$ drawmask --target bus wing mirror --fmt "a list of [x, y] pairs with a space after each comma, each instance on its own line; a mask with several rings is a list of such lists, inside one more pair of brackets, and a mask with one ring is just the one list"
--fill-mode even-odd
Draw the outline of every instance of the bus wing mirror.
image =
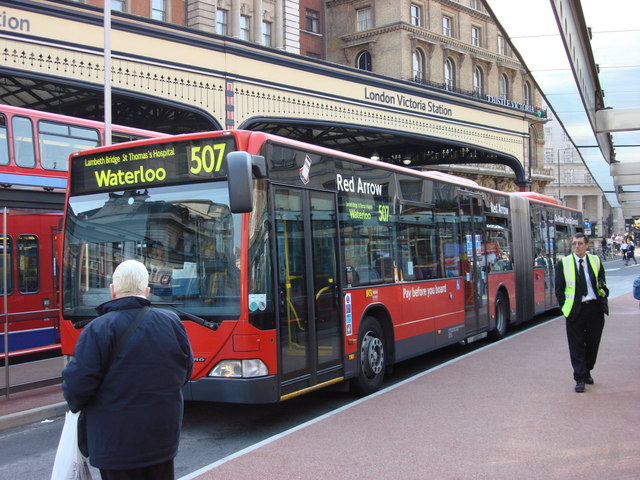
[[229, 202], [231, 212], [236, 213], [246, 213], [252, 211], [253, 203], [253, 196], [252, 173], [258, 178], [262, 178], [266, 177], [266, 163], [264, 157], [258, 156], [253, 156], [246, 152], [236, 151], [226, 155], [228, 179]]

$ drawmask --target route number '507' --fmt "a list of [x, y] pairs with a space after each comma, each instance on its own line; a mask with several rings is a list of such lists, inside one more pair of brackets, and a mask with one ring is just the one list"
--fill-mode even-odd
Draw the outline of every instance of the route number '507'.
[[225, 150], [226, 144], [222, 144], [199, 146], [195, 146], [191, 148], [191, 160], [190, 174], [203, 176], [215, 172], [219, 172], [221, 168]]

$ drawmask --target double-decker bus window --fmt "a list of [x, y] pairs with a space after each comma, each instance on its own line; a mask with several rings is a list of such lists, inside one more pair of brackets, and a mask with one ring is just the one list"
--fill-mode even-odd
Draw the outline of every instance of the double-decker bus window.
[[68, 157], [73, 152], [83, 150], [100, 145], [99, 133], [95, 128], [81, 127], [46, 121], [39, 121], [38, 126], [39, 131], [38, 134], [40, 153], [40, 161], [42, 168], [52, 170], [67, 171], [68, 167]]
[[125, 133], [114, 131], [112, 133], [112, 139], [111, 144], [115, 144], [120, 143], [146, 138], [146, 137], [129, 133]]
[[22, 167], [34, 168], [36, 164], [35, 149], [33, 133], [32, 122], [29, 118], [17, 116], [12, 117], [13, 139], [13, 145], [16, 165]]
[[188, 188], [182, 185], [110, 192], [74, 197], [70, 199], [65, 235], [65, 265], [63, 283], [65, 294], [65, 314], [70, 318], [77, 319], [95, 316], [93, 308], [109, 299], [109, 286], [113, 272], [120, 262], [127, 259], [135, 259], [145, 263], [150, 273], [151, 301], [156, 305], [167, 304], [201, 317], [232, 319], [239, 315], [239, 280], [240, 215], [231, 215], [227, 204], [228, 195], [226, 182], [193, 184]]
[[409, 205], [401, 205], [398, 240], [400, 245], [401, 266], [402, 278], [406, 281], [434, 279], [442, 277], [442, 265], [439, 261], [437, 251], [437, 242], [434, 209], [428, 207]]
[[254, 199], [253, 214], [251, 218], [249, 245], [249, 300], [250, 322], [257, 328], [265, 330], [275, 328], [275, 318], [273, 314], [274, 307], [272, 294], [270, 240], [269, 232], [270, 228], [266, 190], [266, 183], [255, 181], [254, 186]]
[[[0, 235], [0, 293], [4, 294], [4, 279], [6, 273], [7, 290], [7, 294], [11, 294], [13, 291], [13, 271], [12, 238], [9, 236]], [[4, 257], [6, 256], [7, 272], [4, 271]], [[6, 251], [4, 251], [5, 239], [6, 241]]]
[[9, 165], [9, 153], [8, 142], [7, 127], [6, 116], [0, 113], [0, 165]]
[[18, 290], [22, 293], [36, 293], [39, 289], [39, 251], [38, 238], [34, 235], [19, 235], [17, 239], [18, 281]]

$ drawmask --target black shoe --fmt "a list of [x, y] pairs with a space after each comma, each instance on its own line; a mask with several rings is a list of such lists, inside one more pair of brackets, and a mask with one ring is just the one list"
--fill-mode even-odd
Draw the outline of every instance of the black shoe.
[[594, 379], [590, 376], [592, 375], [588, 375], [585, 379], [585, 383], [591, 385], [595, 384], [594, 383]]
[[576, 382], [575, 391], [577, 393], [581, 393], [585, 392], [585, 382], [583, 381], [578, 381]]

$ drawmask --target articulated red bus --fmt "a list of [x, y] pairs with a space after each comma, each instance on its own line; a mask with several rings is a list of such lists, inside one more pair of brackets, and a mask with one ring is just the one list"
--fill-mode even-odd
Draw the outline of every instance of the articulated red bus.
[[72, 154], [64, 232], [61, 321], [63, 353], [72, 354], [80, 328], [96, 316], [95, 307], [108, 300], [112, 272], [122, 259], [139, 259], [149, 267], [152, 304], [176, 311], [187, 328], [196, 362], [192, 378], [184, 391], [186, 399], [246, 403], [277, 402], [328, 385], [348, 381], [356, 392], [366, 394], [379, 389], [389, 365], [457, 342], [502, 337], [510, 326], [556, 306], [553, 296], [553, 264], [570, 250], [570, 238], [582, 224], [580, 212], [559, 206], [552, 198], [533, 194], [507, 194], [479, 187], [474, 182], [435, 172], [420, 172], [267, 134], [235, 130], [146, 140]]
[[[59, 349], [57, 268], [55, 236], [60, 231], [68, 173], [69, 153], [104, 144], [104, 127], [102, 123], [0, 104], [0, 294], [2, 298], [2, 332], [0, 353], [3, 358], [8, 350], [10, 356]], [[113, 126], [112, 143], [136, 139], [161, 136], [157, 133], [125, 127]], [[6, 338], [4, 332], [10, 332]]]

